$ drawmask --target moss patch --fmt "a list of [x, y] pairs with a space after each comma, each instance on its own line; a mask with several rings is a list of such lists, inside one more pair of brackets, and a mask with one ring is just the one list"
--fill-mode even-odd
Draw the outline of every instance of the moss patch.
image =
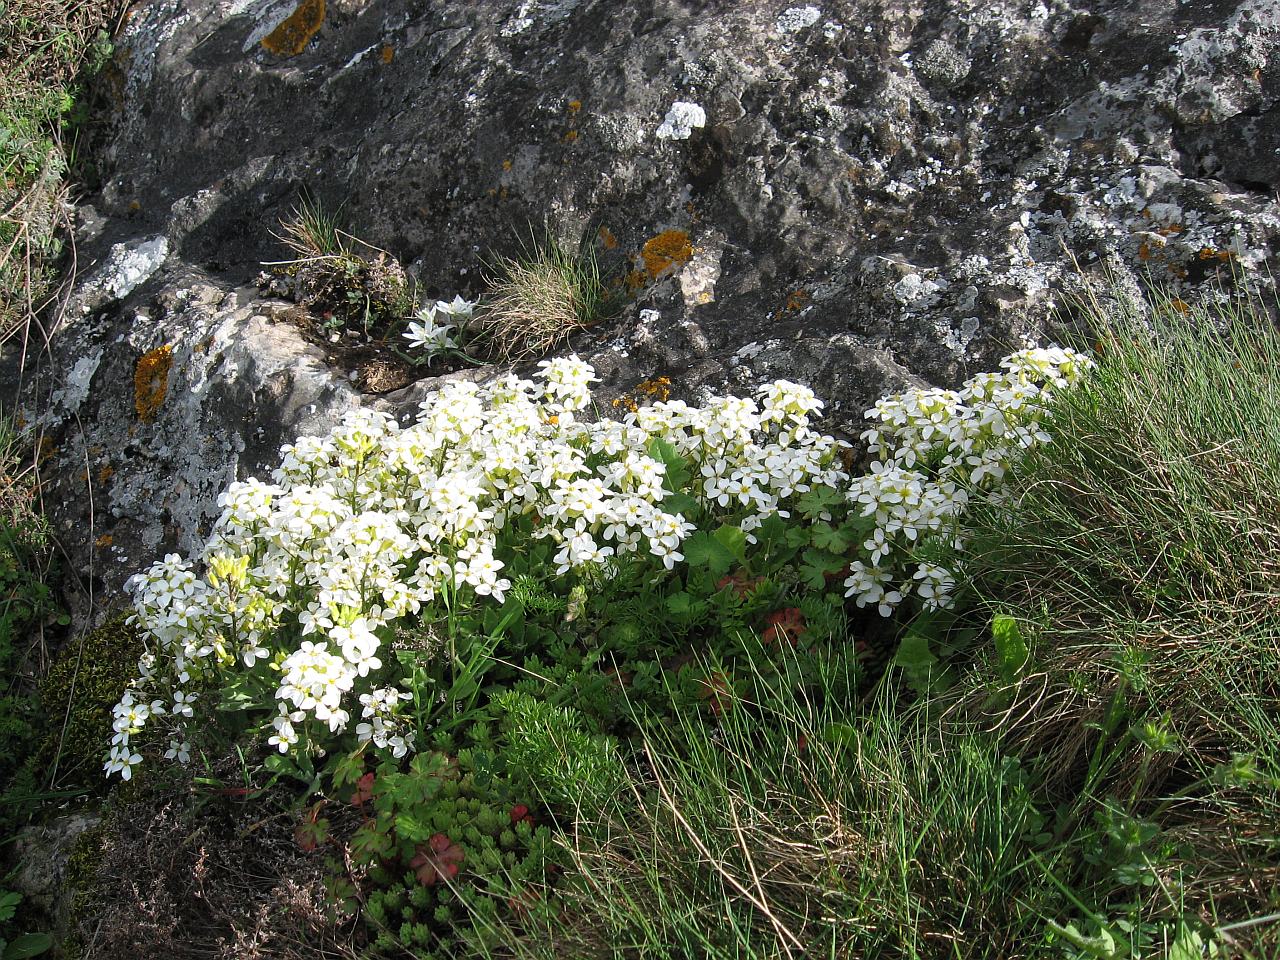
[[40, 686], [39, 693], [48, 726], [46, 737], [30, 762], [43, 785], [64, 789], [71, 785], [92, 787], [105, 786], [101, 773], [101, 762], [112, 733], [112, 708], [135, 673], [139, 658], [145, 649], [141, 636], [122, 616], [80, 638], [71, 640], [58, 655]]

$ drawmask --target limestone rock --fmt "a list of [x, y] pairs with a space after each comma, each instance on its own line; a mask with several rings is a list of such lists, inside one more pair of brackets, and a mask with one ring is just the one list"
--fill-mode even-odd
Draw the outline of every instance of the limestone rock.
[[[283, 259], [274, 231], [304, 193], [342, 211], [353, 233], [404, 262], [425, 297], [479, 294], [485, 259], [516, 252], [531, 223], [597, 246], [606, 263], [633, 280], [634, 295], [615, 321], [574, 337], [570, 346], [598, 363], [608, 393], [665, 373], [685, 395], [750, 388], [775, 375], [806, 381], [830, 402], [828, 427], [856, 432], [863, 409], [881, 393], [913, 382], [954, 383], [1045, 332], [1063, 293], [1107, 269], [1122, 283], [1154, 280], [1192, 297], [1210, 280], [1266, 266], [1280, 231], [1274, 188], [1280, 144], [1280, 8], [1271, 0], [1134, 3], [1123, 0], [828, 0], [812, 4], [670, 0], [336, 0], [320, 6], [287, 0], [159, 0], [136, 8], [120, 40], [112, 90], [117, 106], [90, 146], [102, 178], [79, 249], [84, 280], [35, 380], [27, 376], [23, 405], [57, 448], [47, 469], [63, 540], [108, 589], [163, 550], [192, 548], [215, 512], [215, 494], [231, 477], [267, 471], [280, 441], [326, 428], [347, 407], [370, 400], [298, 334], [284, 306], [248, 287], [263, 262]], [[167, 343], [172, 351], [166, 396], [150, 423], [136, 415], [133, 378], [140, 356]], [[657, 135], [673, 103], [696, 104], [706, 117], [681, 140]], [[645, 245], [676, 232], [689, 252], [651, 268]], [[294, 14], [308, 25], [292, 50], [262, 44]], [[408, 414], [431, 380], [375, 401]]]

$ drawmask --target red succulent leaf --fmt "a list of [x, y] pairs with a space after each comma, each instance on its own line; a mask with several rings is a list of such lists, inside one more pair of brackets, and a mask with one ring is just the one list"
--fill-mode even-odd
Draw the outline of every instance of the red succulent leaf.
[[806, 618], [798, 608], [792, 607], [776, 611], [766, 616], [766, 623], [770, 624], [761, 637], [766, 644], [785, 642], [792, 646], [796, 645], [803, 634], [807, 632]]
[[353, 806], [360, 806], [372, 799], [375, 774], [372, 772], [367, 772], [356, 781], [356, 786], [351, 797], [350, 802]]
[[410, 868], [414, 870], [419, 882], [426, 886], [434, 885], [439, 879], [452, 879], [458, 875], [461, 863], [465, 860], [465, 851], [444, 834], [439, 833], [432, 836], [426, 845], [418, 845], [416, 855], [410, 860]]
[[733, 700], [731, 683], [727, 675], [721, 671], [715, 671], [699, 681], [700, 689], [698, 694], [701, 699], [706, 700], [711, 711], [716, 716], [720, 716]]

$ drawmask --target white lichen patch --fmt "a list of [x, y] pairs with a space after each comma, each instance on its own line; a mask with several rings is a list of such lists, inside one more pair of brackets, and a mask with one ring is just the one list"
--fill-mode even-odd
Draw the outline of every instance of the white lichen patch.
[[70, 369], [62, 386], [51, 395], [51, 406], [67, 412], [75, 412], [88, 396], [93, 377], [100, 363], [103, 353], [102, 349], [98, 349], [77, 359]]
[[704, 127], [706, 123], [706, 115], [704, 110], [699, 104], [683, 101], [675, 101], [667, 113], [662, 124], [657, 128], [656, 135], [659, 139], [670, 139], [681, 140], [688, 139], [694, 129]]
[[716, 285], [721, 276], [720, 250], [716, 249], [699, 248], [692, 259], [679, 274], [679, 281], [683, 298], [686, 306], [693, 306], [714, 303]]
[[512, 37], [525, 32], [538, 23], [545, 25], [555, 23], [568, 17], [580, 5], [580, 0], [523, 0], [514, 14], [499, 31], [503, 37]]
[[109, 301], [122, 299], [153, 275], [168, 256], [168, 240], [161, 235], [146, 240], [118, 243], [113, 246], [102, 263], [86, 283], [78, 290], [77, 299], [83, 304], [82, 313], [90, 310], [90, 302], [105, 299]]
[[793, 33], [814, 25], [821, 17], [820, 9], [810, 4], [803, 7], [794, 7], [786, 9], [778, 17], [775, 23], [776, 29], [781, 33]]

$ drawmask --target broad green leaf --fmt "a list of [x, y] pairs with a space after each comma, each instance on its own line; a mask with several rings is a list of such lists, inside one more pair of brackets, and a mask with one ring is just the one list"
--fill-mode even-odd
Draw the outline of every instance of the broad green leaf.
[[705, 611], [706, 603], [697, 599], [686, 591], [681, 591], [670, 595], [666, 599], [666, 604], [669, 612], [677, 616], [695, 616]]
[[746, 535], [739, 527], [723, 524], [713, 534], [714, 539], [741, 565], [746, 565]]
[[662, 503], [663, 510], [672, 514], [682, 514], [686, 519], [691, 520], [701, 512], [701, 506], [695, 498], [687, 494], [681, 493], [669, 495]]
[[812, 530], [812, 541], [815, 546], [823, 550], [835, 553], [842, 553], [847, 550], [852, 541], [842, 528], [833, 527], [827, 524], [819, 524]]
[[733, 563], [734, 557], [725, 546], [709, 534], [700, 530], [685, 540], [682, 546], [682, 551], [691, 567], [709, 569], [717, 578], [728, 572]]
[[435, 831], [432, 827], [411, 814], [399, 813], [395, 817], [395, 831], [400, 838], [415, 843], [423, 842], [429, 839]]
[[931, 652], [928, 636], [923, 632], [912, 630], [903, 637], [895, 658], [895, 664], [911, 671], [928, 671], [939, 659]]
[[3, 960], [23, 960], [41, 955], [50, 950], [53, 944], [53, 938], [48, 933], [31, 933], [21, 935], [7, 944], [3, 953]]
[[648, 445], [648, 453], [654, 459], [663, 463], [666, 469], [664, 484], [665, 488], [673, 493], [678, 493], [686, 488], [690, 474], [687, 463], [672, 444], [660, 438], [653, 438]]
[[991, 630], [999, 660], [1001, 676], [1006, 684], [1014, 683], [1018, 678], [1029, 657], [1029, 651], [1024, 637], [1015, 618], [1008, 615], [1001, 614], [994, 617]]
[[21, 902], [23, 898], [20, 893], [9, 891], [0, 891], [0, 922], [5, 922], [12, 918], [15, 914], [16, 908]]
[[846, 724], [833, 723], [827, 725], [823, 731], [823, 738], [828, 742], [851, 748], [858, 745], [858, 732], [853, 726]]

